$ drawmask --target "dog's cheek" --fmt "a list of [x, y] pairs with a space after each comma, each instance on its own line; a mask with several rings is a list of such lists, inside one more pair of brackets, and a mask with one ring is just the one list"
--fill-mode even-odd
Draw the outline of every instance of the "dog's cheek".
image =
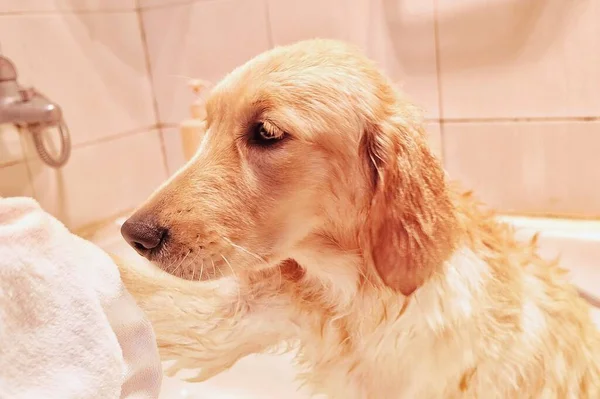
[[293, 174], [292, 170], [294, 166], [289, 157], [285, 156], [279, 159], [275, 158], [273, 153], [266, 156], [260, 156], [253, 160], [253, 163], [249, 165], [248, 172], [254, 179], [256, 183], [257, 194], [268, 197], [277, 197], [282, 190], [290, 183], [289, 177]]

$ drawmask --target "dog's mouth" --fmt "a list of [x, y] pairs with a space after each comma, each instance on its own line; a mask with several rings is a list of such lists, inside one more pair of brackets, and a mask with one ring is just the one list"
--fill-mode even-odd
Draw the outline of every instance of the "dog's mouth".
[[221, 254], [215, 255], [206, 253], [203, 246], [196, 249], [187, 249], [174, 256], [168, 252], [168, 245], [163, 248], [153, 252], [146, 256], [152, 263], [165, 272], [175, 277], [191, 281], [204, 281], [213, 280], [229, 276], [235, 273], [232, 265], [226, 256]]
[[191, 281], [207, 281], [227, 277], [232, 274], [225, 261], [217, 259], [206, 258], [191, 262], [179, 261], [168, 261], [154, 260], [151, 262], [165, 272], [175, 277]]

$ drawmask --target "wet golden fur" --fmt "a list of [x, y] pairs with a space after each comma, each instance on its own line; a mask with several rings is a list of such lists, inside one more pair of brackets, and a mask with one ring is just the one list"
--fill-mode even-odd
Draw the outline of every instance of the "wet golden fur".
[[[330, 41], [308, 41], [266, 52], [234, 71], [215, 88], [207, 104], [207, 134], [195, 158], [160, 189], [132, 217], [170, 230], [163, 248], [149, 257], [161, 268], [181, 279], [124, 264], [121, 269], [125, 284], [153, 320], [163, 357], [181, 359], [180, 366], [202, 368], [201, 380], [232, 366], [242, 356], [287, 344], [297, 345], [303, 380], [316, 391], [334, 398], [600, 398], [600, 338], [590, 318], [590, 308], [578, 295], [560, 268], [536, 256], [535, 243], [516, 242], [512, 230], [484, 211], [470, 195], [448, 185], [439, 161], [432, 155], [417, 112], [367, 59], [344, 44]], [[257, 147], [247, 138], [258, 121], [287, 136], [270, 148]], [[214, 281], [220, 275], [234, 277]]]

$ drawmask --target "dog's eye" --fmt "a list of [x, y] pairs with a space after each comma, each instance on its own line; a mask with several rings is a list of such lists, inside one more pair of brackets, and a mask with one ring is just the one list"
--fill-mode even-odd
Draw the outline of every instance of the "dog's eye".
[[267, 122], [260, 122], [254, 126], [252, 133], [251, 142], [256, 145], [267, 146], [277, 143], [285, 137], [285, 133], [275, 126]]

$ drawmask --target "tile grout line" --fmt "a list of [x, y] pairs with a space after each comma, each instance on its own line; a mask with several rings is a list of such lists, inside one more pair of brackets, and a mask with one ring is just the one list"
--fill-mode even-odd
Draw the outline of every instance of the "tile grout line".
[[196, 0], [184, 0], [182, 1], [172, 2], [164, 4], [156, 4], [148, 6], [140, 6], [139, 8], [142, 10], [154, 10], [172, 7], [176, 7], [190, 5], [196, 2]]
[[25, 158], [21, 158], [23, 159], [18, 159], [10, 161], [5, 161], [7, 162], [0, 163], [0, 169], [3, 168], [7, 167], [6, 168], [24, 163], [25, 162]]
[[[175, 124], [155, 124], [108, 135], [95, 139], [79, 143], [72, 145], [72, 149], [76, 150], [89, 147], [95, 145], [102, 144], [128, 137], [133, 135], [160, 129], [163, 128], [174, 128], [178, 126]], [[34, 158], [25, 156], [22, 158], [17, 160], [5, 162], [0, 162], [0, 168], [13, 166], [25, 162]], [[26, 147], [21, 138], [21, 147]], [[21, 136], [22, 136], [27, 133], [22, 133]]]
[[[158, 132], [159, 139], [163, 161], [163, 167], [167, 177], [169, 174], [168, 163], [167, 158], [165, 140], [160, 127], [160, 113], [157, 99], [152, 70], [152, 65], [151, 65], [146, 31], [143, 20], [143, 9], [139, 7], [135, 10], [138, 20], [138, 25], [140, 32], [142, 48], [144, 55], [147, 76], [151, 91], [155, 125], [154, 125]], [[139, 0], [137, 0], [135, 5], [139, 5]]]
[[222, 1], [220, 0], [182, 0], [180, 1], [163, 4], [158, 4], [147, 6], [140, 6], [140, 9], [145, 10], [153, 10], [172, 7], [186, 6], [201, 2], [211, 2]]
[[0, 18], [4, 17], [21, 16], [48, 16], [66, 14], [111, 14], [132, 12], [136, 10], [134, 6], [133, 8], [100, 9], [77, 9], [73, 10], [67, 9], [43, 10], [19, 11], [10, 11], [0, 12]]
[[544, 123], [553, 122], [595, 122], [600, 121], [600, 116], [575, 116], [571, 117], [565, 116], [567, 117], [492, 117], [470, 118], [440, 118], [440, 121], [451, 123], [527, 123], [546, 122]]
[[274, 40], [272, 31], [271, 20], [270, 12], [269, 7], [269, 0], [263, 0], [265, 11], [264, 9], [267, 26], [266, 25], [267, 32], [267, 36], [269, 47], [272, 48], [274, 47]]
[[158, 4], [147, 6], [142, 6], [138, 0], [134, 0], [134, 7], [119, 8], [97, 9], [70, 9], [62, 8], [43, 10], [20, 10], [0, 12], [0, 18], [4, 16], [41, 16], [63, 14], [105, 14], [131, 12], [138, 10], [152, 10], [173, 7], [190, 5], [196, 3], [201, 2], [222, 1], [220, 0], [184, 0], [163, 4]]
[[[125, 131], [119, 133], [107, 135], [103, 137], [79, 143], [72, 145], [72, 150], [77, 150], [82, 148], [86, 148], [95, 145], [102, 144], [128, 137], [133, 135], [151, 131], [157, 129], [157, 125], [149, 125], [151, 126], [142, 127]], [[34, 156], [29, 156], [25, 155], [22, 159], [4, 164], [0, 163], [0, 168], [26, 162], [35, 158]], [[26, 145], [21, 140], [21, 145], [24, 150]]]
[[73, 149], [87, 148], [87, 147], [99, 144], [101, 144], [121, 139], [130, 136], [146, 132], [153, 130], [157, 128], [156, 124], [148, 126], [133, 129], [109, 135], [99, 138], [80, 143], [73, 145]]
[[440, 136], [440, 150], [441, 162], [444, 167], [444, 159], [446, 158], [444, 142], [445, 132], [443, 105], [442, 97], [441, 66], [441, 62], [439, 41], [439, 7], [438, 0], [433, 0], [433, 20], [435, 56], [437, 93], [438, 113]]

